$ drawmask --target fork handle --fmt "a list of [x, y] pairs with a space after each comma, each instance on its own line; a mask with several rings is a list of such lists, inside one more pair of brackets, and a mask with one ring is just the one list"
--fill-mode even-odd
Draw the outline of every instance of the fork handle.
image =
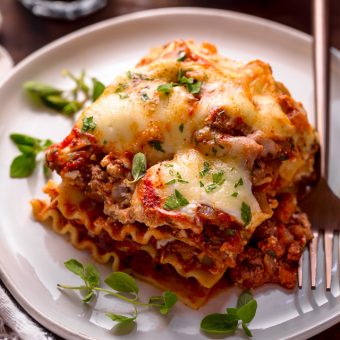
[[321, 150], [320, 151], [320, 174], [327, 182], [328, 178], [329, 146], [329, 28], [328, 26], [329, 22], [328, 18], [329, 14], [329, 0], [313, 0], [313, 26], [314, 42], [313, 46], [314, 64], [314, 84], [315, 100], [316, 122], [316, 129], [318, 133]]

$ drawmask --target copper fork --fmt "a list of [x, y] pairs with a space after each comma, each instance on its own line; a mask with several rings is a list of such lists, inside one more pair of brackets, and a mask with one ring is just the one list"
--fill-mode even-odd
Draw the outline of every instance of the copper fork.
[[[326, 285], [327, 290], [331, 289], [333, 254], [333, 241], [335, 231], [339, 228], [340, 218], [340, 199], [333, 193], [328, 184], [329, 144], [329, 57], [328, 28], [327, 24], [329, 9], [329, 0], [313, 0], [314, 54], [314, 76], [315, 98], [316, 120], [316, 129], [319, 135], [320, 149], [320, 179], [318, 183], [311, 193], [301, 203], [301, 207], [308, 215], [311, 222], [314, 237], [309, 246], [310, 262], [311, 285], [312, 289], [316, 288], [317, 257], [318, 251], [318, 238], [323, 234], [324, 242]], [[302, 259], [300, 259], [298, 274], [298, 287], [302, 288]]]

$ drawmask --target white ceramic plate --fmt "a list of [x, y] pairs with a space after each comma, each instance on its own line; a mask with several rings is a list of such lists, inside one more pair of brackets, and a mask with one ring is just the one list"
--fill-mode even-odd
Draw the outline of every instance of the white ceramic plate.
[[[12, 132], [19, 132], [59, 141], [68, 133], [72, 123], [64, 117], [51, 113], [32, 105], [24, 95], [21, 85], [24, 81], [33, 79], [61, 86], [67, 86], [67, 81], [60, 76], [60, 71], [65, 68], [75, 71], [83, 69], [107, 83], [118, 73], [126, 70], [133, 65], [152, 47], [179, 38], [214, 42], [221, 52], [229, 57], [246, 61], [257, 58], [267, 61], [271, 64], [276, 78], [286, 84], [295, 98], [303, 102], [313, 122], [313, 99], [310, 37], [293, 29], [261, 19], [226, 11], [188, 8], [173, 8], [148, 11], [120, 17], [91, 26], [61, 39], [33, 54], [16, 67], [0, 89], [0, 133], [1, 137], [0, 170], [0, 204], [2, 211], [0, 218], [0, 274], [8, 288], [23, 307], [44, 326], [65, 338], [111, 339], [116, 337], [112, 322], [101, 315], [101, 310], [120, 312], [129, 311], [129, 306], [101, 297], [93, 310], [82, 305], [75, 294], [62, 293], [56, 288], [57, 283], [78, 283], [77, 279], [63, 268], [63, 262], [72, 257], [85, 261], [90, 261], [88, 254], [74, 249], [61, 237], [55, 234], [32, 219], [29, 200], [34, 197], [43, 197], [41, 191], [44, 181], [41, 171], [29, 179], [15, 180], [9, 178], [9, 164], [18, 152], [7, 136]], [[340, 298], [338, 274], [334, 268], [333, 292], [326, 294], [322, 278], [318, 277], [318, 289], [310, 292], [307, 281], [303, 290], [287, 291], [273, 285], [269, 285], [256, 290], [255, 295], [258, 302], [258, 311], [250, 326], [256, 339], [305, 338], [323, 330], [340, 320]], [[192, 311], [179, 303], [173, 313], [166, 318], [146, 310], [139, 315], [137, 328], [123, 338], [130, 339], [203, 339], [207, 337], [199, 331], [200, 319], [209, 312], [223, 312], [225, 307], [234, 305], [240, 290], [233, 288], [215, 298], [199, 311]], [[340, 116], [334, 114], [340, 111], [340, 92], [339, 55], [333, 50], [332, 76], [333, 80], [332, 110], [333, 114], [332, 133], [332, 146], [340, 144]], [[335, 170], [339, 168], [335, 147], [332, 151], [331, 179], [334, 190], [340, 192], [340, 179]], [[146, 297], [158, 291], [141, 282], [142, 296]], [[108, 273], [108, 268], [100, 267], [103, 274]], [[236, 337], [242, 338], [242, 333], [237, 333]]]

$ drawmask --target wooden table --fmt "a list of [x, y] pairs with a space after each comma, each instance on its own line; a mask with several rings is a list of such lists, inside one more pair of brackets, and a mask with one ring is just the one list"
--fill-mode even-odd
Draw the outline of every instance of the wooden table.
[[[108, 0], [108, 6], [93, 15], [71, 22], [44, 19], [33, 16], [15, 0], [0, 0], [0, 10], [4, 17], [4, 24], [0, 39], [0, 43], [10, 52], [16, 64], [34, 51], [52, 41], [71, 32], [88, 25], [105, 19], [128, 13], [152, 8], [178, 6], [188, 6], [205, 7], [226, 9], [254, 15], [282, 23], [311, 34], [311, 0], [217, 0], [206, 1], [202, 0], [153, 0], [145, 1], [123, 0]], [[340, 0], [332, 0], [331, 5], [331, 44], [340, 50]], [[313, 340], [320, 339], [340, 339], [340, 323], [312, 338]]]

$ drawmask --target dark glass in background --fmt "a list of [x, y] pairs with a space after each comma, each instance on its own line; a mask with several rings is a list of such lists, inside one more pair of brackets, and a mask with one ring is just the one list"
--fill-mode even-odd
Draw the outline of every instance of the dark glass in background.
[[80, 17], [88, 15], [102, 8], [107, 4], [107, 0], [18, 0], [35, 15], [40, 16], [51, 18], [61, 19], [68, 20], [74, 20]]

